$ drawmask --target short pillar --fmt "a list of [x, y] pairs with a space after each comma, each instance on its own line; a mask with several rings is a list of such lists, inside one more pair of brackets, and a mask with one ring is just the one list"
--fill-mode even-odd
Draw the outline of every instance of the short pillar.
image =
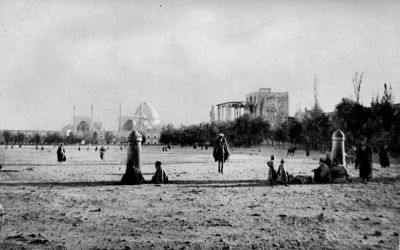
[[332, 134], [332, 149], [331, 156], [332, 162], [334, 159], [338, 159], [339, 163], [345, 166], [346, 166], [345, 155], [345, 136], [343, 132], [339, 129]]
[[123, 177], [121, 181], [122, 184], [141, 184], [145, 181], [141, 172], [141, 147], [142, 135], [138, 131], [134, 130], [130, 134], [128, 138], [127, 159], [126, 172]]

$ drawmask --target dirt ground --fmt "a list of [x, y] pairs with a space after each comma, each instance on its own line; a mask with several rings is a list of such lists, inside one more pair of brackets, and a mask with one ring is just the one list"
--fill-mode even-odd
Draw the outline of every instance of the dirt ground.
[[396, 162], [388, 169], [384, 169], [374, 162], [373, 181], [367, 184], [359, 183], [354, 165], [348, 167], [354, 180], [352, 184], [268, 186], [266, 181], [268, 173], [266, 163], [270, 155], [275, 154], [277, 163], [284, 156], [287, 170], [293, 174], [312, 174], [311, 170], [316, 168], [321, 154], [315, 151], [306, 159], [304, 151], [298, 151], [296, 156], [288, 158], [285, 151], [271, 148], [253, 149], [232, 149], [232, 155], [224, 170], [224, 175], [218, 174], [216, 165], [211, 156], [211, 149], [175, 148], [168, 152], [162, 152], [161, 147], [142, 147], [142, 172], [148, 181], [154, 172], [154, 162], [160, 159], [172, 183], [163, 185], [147, 184], [132, 186], [118, 185], [125, 170], [126, 150], [111, 146], [105, 155], [105, 160], [100, 160], [99, 153], [85, 147], [78, 151], [76, 147], [66, 147], [67, 161], [61, 164], [56, 162], [56, 148], [47, 147], [42, 151], [30, 146], [5, 150], [5, 146], [1, 146], [0, 151], [0, 201], [6, 213], [0, 235], [0, 249], [399, 249], [400, 207], [400, 163]]

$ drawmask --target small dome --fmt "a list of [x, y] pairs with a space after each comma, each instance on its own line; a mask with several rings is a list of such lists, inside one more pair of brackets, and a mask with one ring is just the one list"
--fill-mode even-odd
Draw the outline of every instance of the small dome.
[[145, 103], [141, 103], [135, 113], [135, 116], [140, 117], [147, 120], [149, 124], [150, 124], [153, 126], [160, 124], [161, 121], [158, 113], [156, 110], [151, 104], [144, 102]]

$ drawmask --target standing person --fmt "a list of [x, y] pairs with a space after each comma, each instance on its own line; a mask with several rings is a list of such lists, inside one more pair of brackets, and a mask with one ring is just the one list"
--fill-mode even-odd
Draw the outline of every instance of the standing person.
[[1, 231], [2, 225], [4, 222], [4, 216], [5, 214], [3, 206], [0, 204], [0, 234], [1, 236]]
[[270, 161], [267, 162], [268, 168], [269, 166], [268, 180], [270, 185], [274, 185], [275, 184], [277, 179], [278, 179], [278, 177], [277, 173], [274, 168], [274, 155], [271, 155]]
[[307, 157], [309, 157], [310, 153], [310, 149], [308, 143], [305, 148], [306, 156]]
[[61, 162], [66, 161], [65, 150], [62, 143], [60, 143], [57, 150], [57, 161], [61, 163]]
[[102, 145], [101, 148], [99, 149], [100, 155], [100, 157], [103, 161], [104, 157], [104, 154], [106, 150]]
[[386, 167], [390, 167], [390, 165], [389, 156], [387, 152], [388, 146], [386, 145], [382, 145], [382, 147], [380, 149], [379, 154], [379, 158], [381, 167], [386, 168]]
[[228, 160], [230, 155], [228, 148], [227, 142], [224, 136], [224, 134], [219, 134], [218, 138], [217, 138], [214, 146], [213, 155], [215, 161], [218, 161], [218, 172], [222, 174], [223, 174], [223, 166], [224, 162]]
[[360, 142], [360, 146], [358, 148], [356, 152], [356, 158], [355, 162], [356, 168], [359, 168], [360, 179], [361, 178], [363, 182], [368, 182], [372, 177], [372, 148], [368, 145], [366, 143], [366, 139], [367, 138], [363, 137]]
[[282, 184], [288, 185], [288, 174], [285, 169], [284, 164], [284, 159], [281, 159], [279, 167], [277, 173], [277, 181]]

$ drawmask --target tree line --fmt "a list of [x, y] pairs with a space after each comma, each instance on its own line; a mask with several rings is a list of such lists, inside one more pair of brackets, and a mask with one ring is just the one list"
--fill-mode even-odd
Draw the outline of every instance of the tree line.
[[389, 146], [392, 153], [400, 153], [400, 108], [396, 108], [393, 102], [393, 95], [385, 83], [383, 97], [376, 95], [371, 102], [371, 107], [364, 106], [357, 101], [344, 97], [335, 107], [334, 112], [326, 114], [316, 102], [313, 108], [288, 119], [278, 127], [272, 129], [268, 122], [258, 117], [254, 118], [246, 114], [232, 121], [222, 122], [204, 123], [176, 128], [171, 124], [164, 126], [161, 132], [160, 143], [166, 144], [187, 145], [205, 144], [212, 145], [219, 133], [224, 133], [230, 145], [241, 147], [259, 146], [263, 143], [286, 142], [291, 144], [316, 150], [325, 150], [330, 148], [332, 133], [337, 129], [341, 129], [345, 134], [347, 146], [357, 145], [357, 140], [362, 136], [367, 138], [375, 151], [385, 144]]

